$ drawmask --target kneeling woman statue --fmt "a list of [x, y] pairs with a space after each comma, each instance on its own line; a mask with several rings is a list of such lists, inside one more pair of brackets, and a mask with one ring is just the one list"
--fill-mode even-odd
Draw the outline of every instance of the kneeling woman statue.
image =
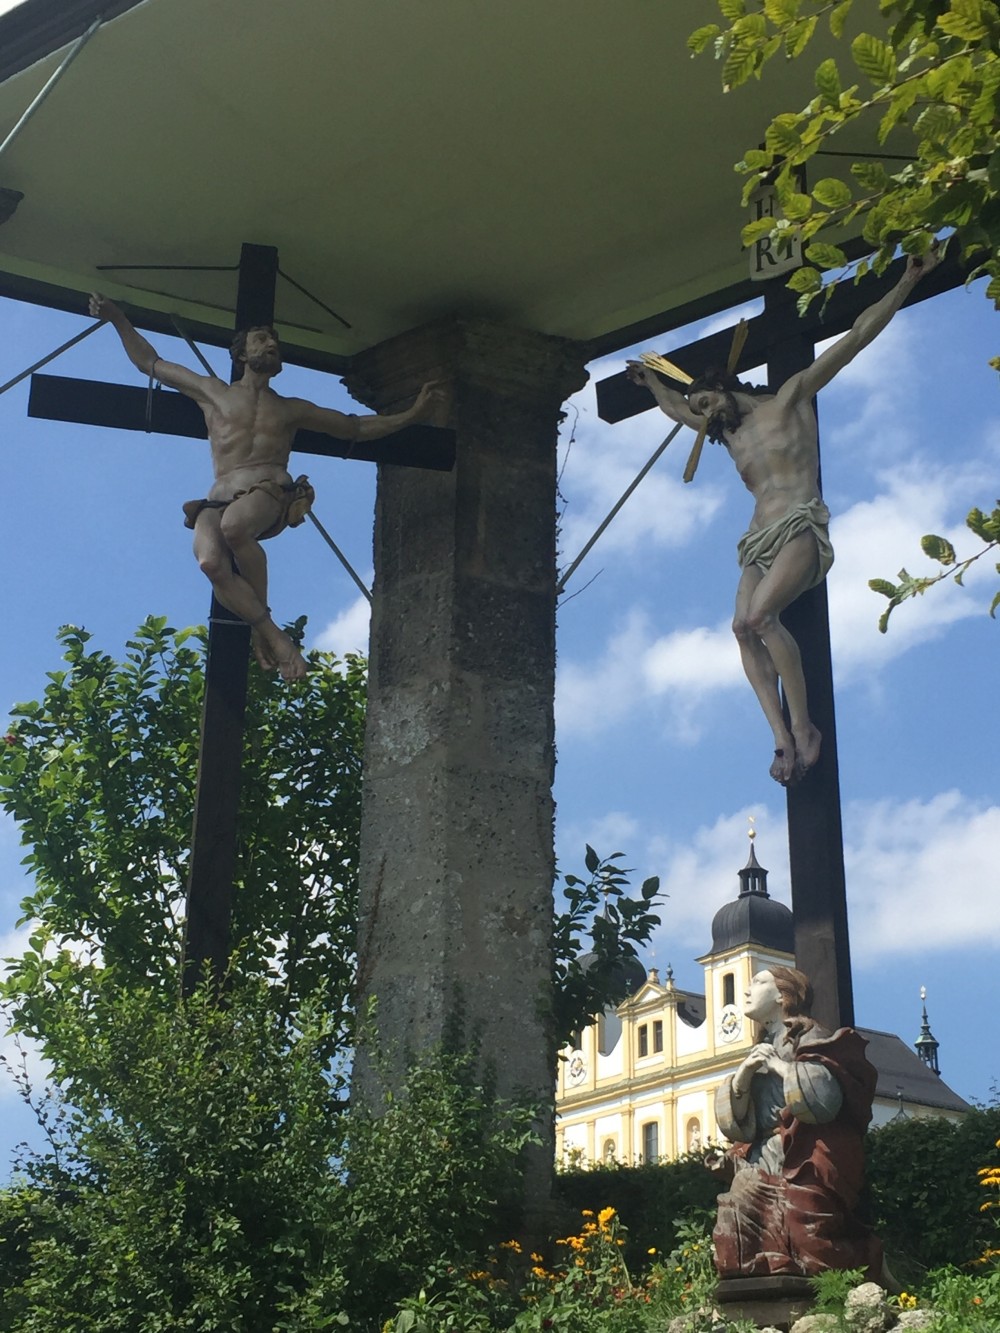
[[803, 972], [776, 965], [751, 978], [743, 1013], [759, 1025], [759, 1042], [717, 1091], [716, 1116], [720, 1130], [735, 1146], [708, 1165], [733, 1176], [729, 1192], [721, 1196], [714, 1238], [717, 1270], [721, 1278], [785, 1275], [809, 1276], [828, 1269], [862, 1268], [875, 1281], [882, 1270], [882, 1245], [856, 1212], [863, 1184], [863, 1138], [870, 1120], [877, 1073], [864, 1054], [867, 1042], [851, 1028], [828, 1033], [811, 1018], [812, 988]]

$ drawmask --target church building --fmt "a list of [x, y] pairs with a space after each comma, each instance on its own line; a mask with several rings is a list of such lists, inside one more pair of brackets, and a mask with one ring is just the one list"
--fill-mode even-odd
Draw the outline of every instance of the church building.
[[[697, 961], [705, 968], [703, 994], [677, 989], [670, 967], [662, 979], [655, 967], [647, 972], [635, 961], [628, 997], [616, 1008], [608, 1009], [561, 1051], [557, 1091], [557, 1161], [564, 1166], [609, 1162], [636, 1163], [672, 1159], [722, 1139], [714, 1117], [714, 1093], [727, 1074], [734, 1070], [754, 1043], [753, 1024], [742, 1015], [743, 996], [753, 974], [774, 965], [794, 966], [792, 911], [767, 893], [767, 872], [757, 861], [751, 833], [750, 857], [739, 874], [740, 894], [717, 911], [712, 924], [712, 949]], [[897, 1116], [942, 1116], [957, 1120], [970, 1107], [943, 1082], [938, 1071], [937, 1044], [930, 1031], [925, 1004], [920, 1038], [913, 1049], [894, 1034], [858, 1027], [868, 1044], [867, 1056], [879, 1072], [871, 1126], [883, 1125]]]

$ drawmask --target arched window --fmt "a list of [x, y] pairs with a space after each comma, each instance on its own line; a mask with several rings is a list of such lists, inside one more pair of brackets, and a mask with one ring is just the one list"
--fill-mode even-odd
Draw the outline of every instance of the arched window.
[[643, 1163], [652, 1164], [659, 1160], [658, 1141], [658, 1121], [646, 1122], [642, 1127], [642, 1153]]
[[728, 972], [723, 975], [723, 1006], [735, 1005], [735, 977], [733, 972]]

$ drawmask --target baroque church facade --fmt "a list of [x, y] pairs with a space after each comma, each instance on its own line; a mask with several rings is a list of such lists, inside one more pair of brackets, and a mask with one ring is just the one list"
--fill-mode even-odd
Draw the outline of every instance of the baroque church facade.
[[[704, 991], [697, 993], [676, 988], [670, 968], [662, 980], [656, 968], [647, 973], [637, 963], [628, 997], [574, 1037], [561, 1053], [557, 1089], [556, 1159], [561, 1166], [667, 1161], [721, 1140], [714, 1113], [715, 1091], [754, 1045], [753, 1024], [742, 1015], [743, 997], [752, 975], [773, 965], [794, 966], [792, 912], [767, 893], [767, 871], [758, 863], [752, 841], [749, 860], [739, 874], [740, 894], [717, 912], [712, 924], [712, 948], [698, 960], [704, 970]], [[943, 1082], [938, 1071], [936, 1042], [930, 1032], [925, 1007], [920, 1038], [913, 1048], [893, 1034], [858, 1027], [868, 1042], [867, 1056], [879, 1072], [871, 1126], [881, 1125], [898, 1116], [962, 1117], [969, 1105]]]

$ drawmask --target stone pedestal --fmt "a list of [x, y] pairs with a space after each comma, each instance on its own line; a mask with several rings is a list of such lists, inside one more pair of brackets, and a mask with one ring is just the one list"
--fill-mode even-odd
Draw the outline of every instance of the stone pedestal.
[[754, 1322], [758, 1328], [772, 1327], [786, 1332], [794, 1322], [809, 1312], [814, 1302], [814, 1292], [809, 1278], [790, 1276], [767, 1277], [725, 1279], [720, 1281], [716, 1290], [716, 1301], [721, 1312], [728, 1321], [748, 1320]]
[[426, 379], [442, 380], [451, 392], [446, 424], [457, 431], [457, 462], [452, 474], [380, 467], [375, 530], [375, 576], [365, 757], [359, 952], [359, 1014], [374, 998], [383, 1066], [376, 1067], [363, 1043], [357, 1056], [354, 1095], [374, 1106], [382, 1077], [397, 1083], [407, 1056], [440, 1041], [457, 1020], [466, 1040], [478, 1039], [503, 1095], [525, 1094], [551, 1106], [556, 1068], [550, 1026], [553, 835], [556, 435], [562, 402], [586, 381], [582, 350], [570, 343], [484, 321], [449, 318], [390, 341], [356, 358], [346, 382], [355, 398], [382, 412], [405, 408]]

